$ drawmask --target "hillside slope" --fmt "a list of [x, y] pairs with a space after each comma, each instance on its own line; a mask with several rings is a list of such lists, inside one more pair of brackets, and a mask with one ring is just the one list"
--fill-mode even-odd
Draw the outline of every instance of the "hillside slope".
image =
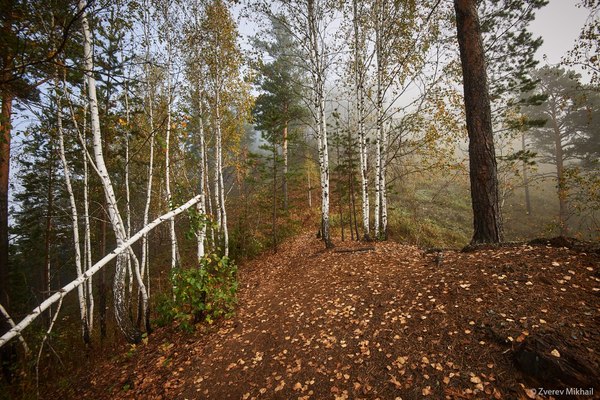
[[[561, 248], [527, 245], [468, 253], [450, 252], [425, 254], [419, 248], [392, 243], [378, 243], [366, 250], [364, 244], [338, 243], [337, 249], [325, 251], [315, 238], [305, 234], [283, 245], [278, 254], [265, 256], [240, 267], [240, 300], [237, 315], [191, 335], [180, 334], [173, 328], [159, 330], [131, 356], [123, 356], [99, 365], [62, 395], [73, 398], [242, 399], [332, 399], [507, 398], [536, 398], [527, 388], [545, 386], [548, 382], [532, 380], [537, 366], [518, 361], [527, 374], [517, 368], [518, 349], [525, 344], [537, 346], [539, 337], [559, 353], [559, 366], [581, 363], [580, 368], [591, 369], [589, 385], [597, 385], [600, 360], [600, 256]], [[564, 382], [551, 377], [557, 388], [574, 383], [566, 378]]]

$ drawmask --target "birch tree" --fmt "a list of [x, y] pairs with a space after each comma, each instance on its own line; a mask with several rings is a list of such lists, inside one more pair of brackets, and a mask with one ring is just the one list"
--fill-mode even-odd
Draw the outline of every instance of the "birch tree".
[[[167, 101], [165, 143], [165, 194], [168, 207], [172, 209], [174, 205], [171, 188], [171, 140], [173, 124], [172, 121], [172, 111], [174, 96], [174, 92], [172, 72], [174, 60], [173, 45], [175, 26], [171, 1], [163, 1], [158, 6], [162, 20], [162, 25], [161, 30], [166, 53], [166, 95]], [[175, 228], [175, 221], [173, 217], [169, 222], [169, 231], [171, 246], [171, 269], [176, 267], [180, 264], [178, 246]]]
[[[102, 148], [102, 141], [96, 89], [96, 82], [93, 74], [94, 68], [91, 41], [91, 35], [87, 15], [85, 0], [80, 0], [78, 8], [82, 13], [81, 21], [83, 37], [84, 63], [88, 89], [87, 93], [90, 111], [95, 167], [102, 184], [107, 204], [108, 213], [118, 246], [122, 245], [127, 239], [125, 227], [118, 209], [116, 198], [113, 187], [104, 159]], [[138, 284], [142, 293], [143, 303], [143, 313], [146, 319], [146, 325], [149, 329], [149, 310], [147, 306], [148, 299], [144, 284], [139, 273], [139, 267], [137, 258], [130, 247], [127, 254], [119, 256], [117, 260], [113, 288], [113, 292], [115, 308], [115, 316], [120, 329], [128, 340], [132, 342], [137, 342], [142, 338], [138, 329], [134, 327], [129, 317], [129, 311], [127, 306], [125, 281], [126, 273], [126, 256], [132, 257], [136, 265], [135, 270]]]
[[224, 178], [225, 160], [228, 148], [232, 152], [239, 142], [240, 135], [243, 130], [243, 124], [249, 117], [250, 104], [247, 84], [243, 82], [240, 75], [241, 61], [241, 54], [237, 41], [238, 35], [235, 23], [225, 4], [220, 0], [215, 0], [206, 5], [204, 17], [201, 24], [202, 46], [199, 56], [206, 69], [206, 81], [205, 92], [211, 118], [210, 124], [214, 137], [214, 176], [213, 181], [214, 209], [219, 230], [220, 239], [224, 255], [229, 256], [229, 238], [226, 202], [226, 192]]
[[[73, 242], [75, 254], [75, 262], [76, 272], [78, 277], [82, 276], [83, 271], [80, 241], [79, 216], [74, 192], [71, 181], [71, 170], [67, 161], [65, 153], [65, 144], [63, 128], [62, 95], [60, 88], [59, 79], [57, 75], [54, 82], [55, 100], [56, 98], [57, 127], [60, 159], [63, 167], [64, 179], [70, 203]], [[89, 310], [85, 293], [84, 286], [79, 285], [77, 294], [79, 303], [83, 339], [86, 344], [90, 342], [90, 327], [88, 315]]]
[[353, 68], [355, 84], [355, 95], [359, 153], [359, 165], [361, 180], [362, 214], [362, 218], [363, 240], [370, 241], [370, 215], [369, 192], [368, 165], [368, 156], [365, 127], [365, 87], [366, 71], [367, 67], [365, 57], [366, 34], [364, 8], [364, 3], [357, 0], [353, 0], [352, 5], [353, 41]]

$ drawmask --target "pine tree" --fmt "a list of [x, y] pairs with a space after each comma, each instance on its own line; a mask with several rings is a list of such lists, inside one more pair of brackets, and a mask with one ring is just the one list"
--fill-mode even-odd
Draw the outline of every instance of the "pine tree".
[[471, 243], [499, 243], [502, 239], [502, 230], [500, 216], [498, 190], [497, 167], [494, 148], [490, 103], [488, 91], [485, 57], [481, 36], [476, 0], [455, 0], [454, 5], [456, 14], [458, 38], [463, 74], [465, 107], [466, 113], [467, 128], [469, 136], [469, 157], [471, 192], [474, 222], [474, 233]]

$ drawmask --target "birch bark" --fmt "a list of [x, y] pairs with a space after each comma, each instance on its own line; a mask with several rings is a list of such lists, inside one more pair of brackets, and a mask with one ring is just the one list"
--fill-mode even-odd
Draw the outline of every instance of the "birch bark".
[[[62, 111], [62, 94], [60, 90], [58, 77], [55, 77], [55, 90], [57, 113], [57, 127], [59, 142], [59, 153], [63, 169], [65, 184], [69, 199], [70, 208], [74, 250], [75, 254], [75, 263], [77, 276], [79, 277], [83, 274], [82, 265], [81, 250], [79, 232], [79, 217], [71, 180], [71, 171], [66, 159], [65, 152]], [[83, 286], [78, 286], [78, 298], [80, 313], [83, 340], [86, 344], [90, 342], [90, 335], [88, 319], [87, 315], [88, 309]]]
[[358, 7], [358, 0], [353, 0], [353, 19], [355, 54], [355, 88], [356, 100], [357, 124], [359, 140], [359, 155], [361, 178], [362, 212], [363, 240], [370, 241], [370, 207], [369, 202], [368, 161], [366, 139], [364, 124], [365, 107], [364, 102], [364, 60], [362, 40], [360, 35]]
[[314, 88], [314, 105], [316, 113], [317, 134], [318, 138], [321, 192], [321, 228], [322, 238], [327, 248], [333, 247], [330, 236], [329, 211], [330, 202], [329, 187], [329, 164], [327, 131], [325, 113], [325, 97], [324, 88], [325, 72], [324, 57], [321, 46], [318, 26], [317, 11], [315, 8], [315, 0], [307, 0], [308, 36], [311, 54], [311, 63], [313, 66], [311, 71]]
[[[93, 148], [96, 168], [104, 190], [107, 206], [108, 215], [115, 235], [118, 247], [126, 241], [126, 234], [121, 216], [118, 209], [113, 187], [103, 156], [98, 104], [96, 92], [96, 83], [93, 74], [93, 59], [91, 47], [91, 36], [86, 10], [86, 0], [80, 0], [78, 6], [79, 10], [82, 14], [82, 31], [84, 38], [84, 65], [88, 86], [88, 100], [90, 108], [92, 137], [93, 137]], [[132, 323], [129, 316], [125, 293], [125, 275], [124, 256], [120, 256], [117, 260], [113, 285], [113, 291], [115, 310], [115, 315], [119, 328], [128, 340], [135, 343], [141, 339], [141, 333]], [[147, 328], [149, 328], [148, 299], [144, 284], [139, 275], [137, 275], [138, 283], [142, 294]], [[138, 261], [130, 247], [128, 257], [133, 257], [134, 262]]]

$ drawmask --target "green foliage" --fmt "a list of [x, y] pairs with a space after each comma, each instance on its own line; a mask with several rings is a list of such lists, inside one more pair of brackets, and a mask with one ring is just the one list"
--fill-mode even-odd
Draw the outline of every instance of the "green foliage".
[[172, 285], [172, 298], [165, 297], [159, 302], [157, 309], [159, 316], [157, 322], [162, 325], [172, 321], [176, 321], [183, 330], [192, 331], [196, 323], [203, 322], [211, 323], [217, 318], [231, 316], [236, 302], [236, 294], [238, 285], [237, 278], [237, 266], [226, 257], [220, 258], [215, 254], [204, 257], [198, 268], [184, 269], [173, 269], [170, 278]]

